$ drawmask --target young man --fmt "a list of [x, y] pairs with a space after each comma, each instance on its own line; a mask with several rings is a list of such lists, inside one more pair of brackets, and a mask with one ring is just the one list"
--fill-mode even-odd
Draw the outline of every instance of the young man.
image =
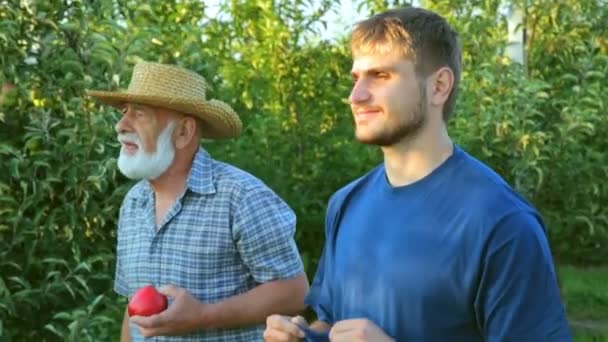
[[246, 341], [261, 340], [264, 320], [269, 314], [277, 311], [294, 314], [303, 309], [308, 283], [294, 239], [296, 218], [292, 210], [271, 190], [255, 177], [230, 165], [214, 160], [200, 145], [201, 137], [216, 139], [237, 137], [241, 131], [241, 122], [233, 110], [225, 103], [215, 100], [206, 100], [206, 80], [196, 73], [174, 66], [145, 62], [135, 65], [129, 89], [125, 92], [90, 91], [89, 95], [122, 110], [122, 117], [115, 127], [122, 146], [118, 162], [119, 170], [129, 178], [140, 180], [127, 194], [121, 207], [119, 219], [115, 291], [130, 298], [140, 287], [150, 284], [160, 287], [170, 302], [168, 309], [159, 314], [147, 317], [125, 315], [121, 341], [143, 341], [144, 337], [173, 335], [173, 337], [158, 337], [153, 341]]
[[[517, 193], [497, 174], [454, 144], [447, 133], [446, 123], [454, 108], [457, 87], [461, 74], [461, 49], [457, 34], [440, 15], [418, 8], [404, 8], [379, 14], [358, 24], [353, 33], [351, 43], [354, 60], [352, 74], [354, 82], [350, 100], [356, 126], [356, 138], [363, 143], [380, 146], [384, 155], [384, 163], [334, 194], [329, 203], [326, 221], [326, 245], [307, 302], [317, 312], [318, 320], [310, 328], [328, 332], [330, 341], [571, 341], [571, 337], [542, 220], [535, 208]], [[300, 317], [274, 315], [267, 318], [266, 341], [295, 341], [305, 336], [306, 322]]]

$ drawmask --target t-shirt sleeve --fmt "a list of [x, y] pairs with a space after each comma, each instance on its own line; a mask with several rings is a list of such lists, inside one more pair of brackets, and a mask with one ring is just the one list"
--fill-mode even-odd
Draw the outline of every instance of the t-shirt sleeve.
[[261, 283], [275, 280], [291, 278], [304, 272], [303, 264], [297, 247], [294, 238], [296, 226], [296, 218], [294, 212], [273, 192], [268, 188], [260, 186], [252, 189], [247, 192], [236, 209], [233, 221], [233, 234], [237, 247], [242, 259], [249, 269], [255, 281]]
[[326, 251], [326, 247], [323, 252], [314, 278], [309, 291], [305, 299], [305, 303], [315, 311], [318, 320], [325, 322], [331, 325], [334, 321], [330, 308], [331, 308], [331, 299], [329, 289], [329, 284], [325, 281]]
[[550, 248], [540, 220], [533, 213], [519, 212], [507, 216], [498, 223], [489, 237], [483, 260], [481, 275], [475, 306], [478, 322], [486, 341], [572, 341], [572, 338], [559, 288]]
[[313, 309], [317, 315], [317, 319], [331, 325], [335, 322], [332, 310], [331, 285], [327, 278], [327, 273], [331, 266], [332, 261], [331, 258], [332, 239], [337, 220], [342, 199], [341, 195], [333, 195], [329, 202], [325, 222], [325, 245], [319, 261], [317, 270], [312, 283], [308, 294], [305, 299], [305, 303]]

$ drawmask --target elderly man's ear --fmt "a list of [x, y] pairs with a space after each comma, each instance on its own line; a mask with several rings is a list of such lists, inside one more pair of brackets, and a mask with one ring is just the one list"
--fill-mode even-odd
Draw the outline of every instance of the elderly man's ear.
[[177, 126], [174, 133], [175, 149], [182, 149], [188, 146], [195, 140], [197, 144], [200, 137], [198, 125], [196, 119], [191, 117], [185, 117], [177, 121]]

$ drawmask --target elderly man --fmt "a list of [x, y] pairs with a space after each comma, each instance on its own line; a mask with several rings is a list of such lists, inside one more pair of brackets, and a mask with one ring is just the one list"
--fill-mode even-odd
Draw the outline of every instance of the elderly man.
[[241, 131], [240, 119], [227, 103], [206, 99], [207, 83], [203, 77], [194, 72], [175, 66], [140, 61], [135, 67], [128, 90], [123, 92], [87, 91], [89, 95], [121, 110], [122, 117], [116, 126], [121, 148], [117, 166], [125, 176], [139, 181], [126, 195], [119, 215], [115, 292], [130, 297], [143, 286], [153, 284], [169, 297], [170, 307], [159, 314], [147, 317], [125, 315], [120, 341], [143, 341], [144, 337], [159, 336], [153, 341], [261, 341], [265, 317], [274, 312], [295, 313], [303, 309], [308, 283], [294, 238], [296, 218], [292, 210], [271, 190], [257, 178], [230, 165], [214, 160], [200, 145], [201, 138], [216, 139], [237, 137]]

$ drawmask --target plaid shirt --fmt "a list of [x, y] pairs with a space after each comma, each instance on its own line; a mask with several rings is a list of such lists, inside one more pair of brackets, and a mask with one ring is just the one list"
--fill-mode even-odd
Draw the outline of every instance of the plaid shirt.
[[[157, 227], [155, 221], [155, 206], [154, 193], [148, 181], [140, 181], [127, 194], [122, 205], [119, 218], [115, 291], [130, 298], [136, 290], [148, 284], [158, 286], [173, 284], [188, 290], [199, 300], [205, 303], [213, 303], [248, 291], [261, 283], [292, 277], [304, 271], [294, 238], [296, 218], [292, 210], [271, 190], [255, 177], [230, 165], [213, 160], [202, 148], [196, 154], [187, 183], [187, 189], [168, 212], [162, 224]], [[225, 330], [209, 330], [178, 337], [161, 337], [146, 339], [146, 341], [262, 341], [263, 326], [253, 326], [248, 328]], [[131, 332], [134, 341], [144, 341], [137, 327], [132, 323]]]

